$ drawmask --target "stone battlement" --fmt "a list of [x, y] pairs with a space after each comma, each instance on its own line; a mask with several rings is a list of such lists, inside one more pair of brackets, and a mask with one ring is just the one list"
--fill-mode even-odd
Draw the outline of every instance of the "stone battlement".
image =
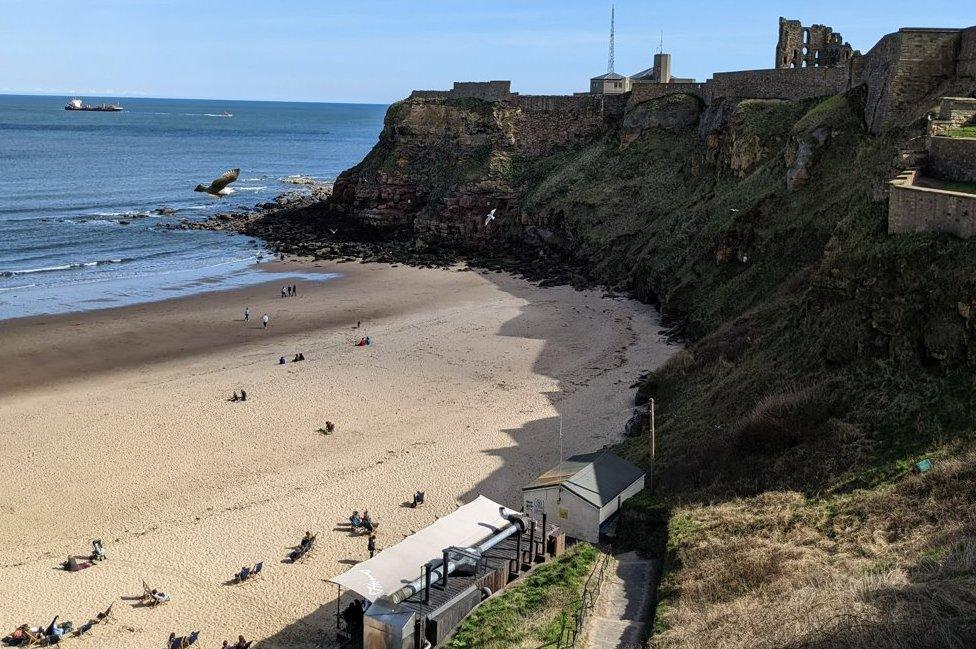
[[484, 82], [454, 82], [452, 89], [447, 91], [429, 90], [416, 90], [411, 93], [410, 98], [424, 98], [428, 99], [449, 98], [473, 98], [488, 101], [500, 101], [509, 99], [514, 95], [511, 91], [511, 82], [507, 80], [493, 80]]
[[976, 235], [976, 195], [917, 185], [921, 178], [918, 170], [913, 169], [901, 173], [898, 177], [891, 181], [889, 203], [888, 228], [889, 233], [944, 232], [965, 239]]

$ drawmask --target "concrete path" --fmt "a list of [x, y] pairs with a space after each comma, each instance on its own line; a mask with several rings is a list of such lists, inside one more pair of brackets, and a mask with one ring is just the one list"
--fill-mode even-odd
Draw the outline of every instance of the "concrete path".
[[653, 584], [656, 580], [654, 562], [640, 558], [634, 553], [626, 553], [615, 558], [615, 570], [611, 570], [605, 578], [597, 604], [587, 624], [586, 645], [589, 649], [636, 649], [642, 645], [648, 616], [653, 600]]

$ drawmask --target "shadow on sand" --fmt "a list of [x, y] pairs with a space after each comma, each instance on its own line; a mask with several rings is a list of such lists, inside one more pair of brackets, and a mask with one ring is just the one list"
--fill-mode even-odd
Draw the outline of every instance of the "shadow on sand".
[[[521, 509], [521, 486], [558, 463], [560, 420], [563, 424], [563, 456], [598, 450], [620, 438], [630, 411], [624, 408], [615, 418], [618, 424], [608, 427], [594, 426], [587, 416], [592, 410], [606, 408], [599, 390], [587, 394], [587, 382], [610, 380], [604, 375], [626, 364], [628, 350], [638, 339], [631, 326], [615, 309], [615, 302], [607, 300], [601, 311], [583, 313], [584, 307], [577, 303], [568, 303], [564, 308], [578, 313], [580, 317], [601, 317], [614, 324], [604, 340], [578, 341], [578, 333], [570, 327], [552, 327], [551, 320], [553, 303], [559, 299], [552, 291], [572, 291], [567, 287], [544, 290], [505, 275], [491, 273], [481, 275], [504, 292], [525, 302], [518, 315], [499, 327], [496, 336], [538, 340], [543, 343], [532, 366], [532, 372], [556, 381], [557, 389], [545, 394], [556, 413], [552, 416], [533, 420], [517, 428], [503, 429], [513, 444], [482, 451], [501, 460], [498, 468], [470, 489], [457, 497], [459, 503], [466, 503], [481, 495], [516, 509]], [[314, 612], [255, 645], [255, 649], [299, 649], [340, 646], [335, 642], [336, 588], [326, 583], [322, 595], [327, 601]], [[680, 348], [661, 339], [651, 356], [641, 359], [641, 370], [653, 369]], [[588, 350], [606, 348], [599, 359], [578, 354], [580, 346]], [[629, 384], [639, 375], [636, 371], [618, 388], [630, 394]], [[646, 317], [655, 325], [657, 319], [651, 307], [646, 307]], [[344, 606], [356, 595], [344, 593], [340, 605]], [[344, 565], [355, 565], [356, 561], [340, 561]], [[348, 531], [337, 527], [335, 531]]]

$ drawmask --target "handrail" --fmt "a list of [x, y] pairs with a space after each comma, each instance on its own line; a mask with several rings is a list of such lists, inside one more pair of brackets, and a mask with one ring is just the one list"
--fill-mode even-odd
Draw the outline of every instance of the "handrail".
[[[591, 611], [595, 606], [601, 590], [605, 571], [613, 554], [609, 546], [606, 551], [593, 568], [584, 583], [579, 603], [571, 616], [563, 614], [559, 634], [556, 640], [540, 646], [536, 649], [568, 649], [574, 647], [582, 632], [586, 619]], [[572, 626], [567, 628], [571, 619]]]

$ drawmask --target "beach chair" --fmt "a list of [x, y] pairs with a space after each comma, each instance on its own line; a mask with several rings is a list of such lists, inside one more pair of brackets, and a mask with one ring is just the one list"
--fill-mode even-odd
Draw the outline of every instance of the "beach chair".
[[44, 637], [42, 633], [35, 633], [31, 631], [29, 625], [24, 624], [2, 639], [4, 645], [18, 647], [27, 647], [39, 645], [41, 641]]
[[[150, 588], [144, 580], [143, 583], [144, 592], [141, 600], [146, 606], [151, 607], [170, 601], [171, 597], [167, 594]], [[111, 606], [105, 611], [106, 617], [111, 610]]]
[[41, 646], [46, 636], [41, 632], [35, 633], [29, 630], [25, 630], [25, 641], [18, 646], [24, 647], [30, 647]]

